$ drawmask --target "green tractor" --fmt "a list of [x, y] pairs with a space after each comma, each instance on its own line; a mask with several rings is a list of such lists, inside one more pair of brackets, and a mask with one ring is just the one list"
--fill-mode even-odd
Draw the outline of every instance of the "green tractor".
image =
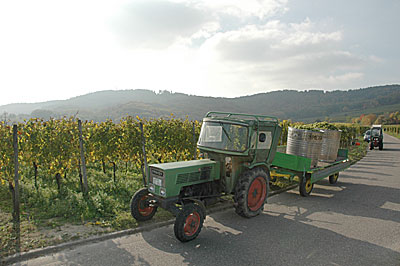
[[228, 195], [233, 195], [235, 209], [238, 214], [247, 218], [253, 217], [261, 213], [266, 200], [269, 187], [270, 169], [276, 150], [281, 130], [277, 119], [268, 116], [215, 112], [209, 112], [204, 118], [197, 146], [202, 154], [202, 160], [184, 161], [149, 165], [147, 170], [146, 187], [139, 190], [135, 193], [131, 201], [131, 214], [138, 221], [150, 220], [154, 215], [159, 207], [169, 211], [175, 216], [174, 232], [177, 239], [183, 242], [195, 239], [199, 234], [206, 216], [206, 206], [216, 203], [221, 196]]
[[372, 125], [371, 129], [370, 130], [370, 150], [372, 150], [376, 147], [380, 148], [379, 149], [379, 150], [383, 150], [383, 133], [382, 126], [380, 125]]

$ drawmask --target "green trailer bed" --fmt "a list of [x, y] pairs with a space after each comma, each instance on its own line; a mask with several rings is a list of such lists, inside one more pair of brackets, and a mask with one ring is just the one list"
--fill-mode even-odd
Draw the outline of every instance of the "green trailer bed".
[[271, 177], [273, 180], [277, 178], [285, 178], [291, 181], [297, 181], [301, 184], [303, 182], [308, 182], [309, 186], [322, 179], [329, 177], [331, 183], [335, 183], [339, 172], [344, 170], [350, 166], [351, 164], [348, 158], [348, 149], [339, 149], [336, 161], [332, 162], [319, 162], [318, 166], [314, 168], [311, 167], [311, 159], [306, 157], [293, 155], [280, 152], [276, 152], [271, 168]]

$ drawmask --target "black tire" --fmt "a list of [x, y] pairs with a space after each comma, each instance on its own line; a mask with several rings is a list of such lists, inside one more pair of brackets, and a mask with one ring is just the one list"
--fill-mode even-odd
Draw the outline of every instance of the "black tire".
[[335, 173], [334, 175], [329, 176], [329, 183], [332, 184], [336, 184], [339, 177], [339, 173]]
[[196, 204], [192, 203], [187, 203], [189, 204], [184, 205], [182, 209], [178, 214], [175, 221], [174, 228], [174, 232], [177, 239], [182, 242], [186, 242], [190, 241], [194, 239], [198, 236], [201, 231], [203, 225], [204, 219], [204, 214], [202, 208]]
[[370, 143], [370, 150], [373, 150], [374, 149], [374, 145], [372, 141]]
[[310, 195], [313, 189], [314, 185], [315, 184], [311, 183], [311, 178], [307, 177], [302, 177], [300, 180], [299, 188], [299, 192], [301, 196], [306, 197]]
[[153, 218], [157, 210], [157, 206], [149, 206], [148, 202], [151, 197], [151, 196], [146, 188], [142, 188], [135, 193], [131, 200], [130, 206], [131, 212], [132, 217], [136, 219], [138, 221], [147, 221]]
[[383, 143], [382, 140], [379, 144], [379, 150], [383, 150]]
[[235, 203], [235, 210], [238, 215], [248, 218], [256, 216], [260, 214], [263, 210], [267, 199], [269, 187], [269, 174], [261, 168], [257, 168], [250, 170], [246, 171], [242, 174], [237, 182], [235, 189], [234, 199]]

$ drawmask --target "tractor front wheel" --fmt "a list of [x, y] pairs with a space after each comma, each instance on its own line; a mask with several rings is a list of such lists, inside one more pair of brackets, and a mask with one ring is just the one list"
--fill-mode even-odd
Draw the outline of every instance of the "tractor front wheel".
[[151, 200], [151, 196], [146, 188], [142, 188], [135, 193], [131, 200], [130, 208], [131, 210], [131, 215], [138, 221], [146, 221], [152, 219], [152, 218], [155, 214], [157, 210], [157, 206], [150, 206], [149, 204], [149, 200]]
[[268, 188], [268, 174], [261, 168], [256, 168], [251, 170], [245, 171], [241, 176], [237, 182], [235, 189], [234, 202], [235, 200], [235, 209], [236, 213], [244, 217], [248, 218], [253, 217], [260, 214], [262, 211], [267, 198]]
[[192, 240], [196, 238], [199, 234], [202, 228], [204, 220], [204, 212], [201, 207], [194, 203], [189, 203], [184, 205], [182, 209], [178, 214], [175, 221], [174, 228], [174, 232], [177, 239], [182, 242], [187, 242]]

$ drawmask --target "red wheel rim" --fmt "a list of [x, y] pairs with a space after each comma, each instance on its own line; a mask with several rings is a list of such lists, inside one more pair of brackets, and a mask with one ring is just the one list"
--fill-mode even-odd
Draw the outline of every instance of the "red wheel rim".
[[197, 212], [193, 212], [187, 217], [184, 226], [184, 232], [186, 236], [190, 236], [194, 235], [197, 231], [199, 227], [200, 223], [200, 216]]
[[148, 195], [144, 195], [139, 201], [138, 203], [138, 207], [139, 213], [143, 216], [149, 216], [153, 211], [153, 207], [151, 207], [146, 205], [146, 201], [148, 197]]
[[264, 203], [266, 195], [266, 182], [264, 178], [262, 177], [257, 177], [257, 178], [253, 180], [248, 191], [247, 200], [249, 209], [252, 211], [257, 211]]

